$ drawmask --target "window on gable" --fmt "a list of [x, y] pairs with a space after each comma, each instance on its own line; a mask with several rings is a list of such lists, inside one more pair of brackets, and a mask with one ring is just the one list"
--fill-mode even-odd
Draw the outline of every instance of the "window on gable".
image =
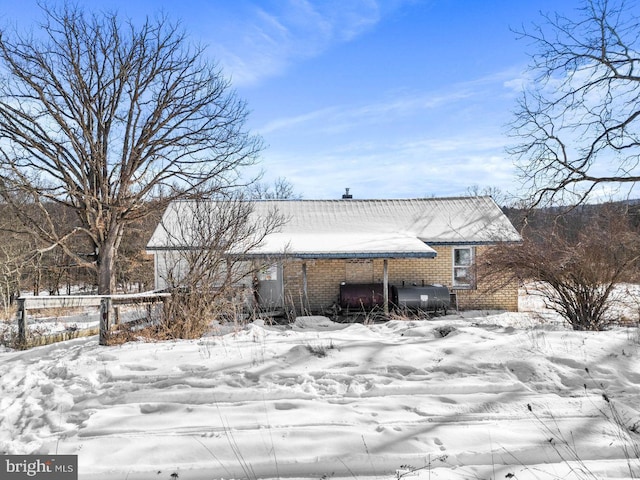
[[472, 288], [473, 286], [472, 268], [474, 260], [474, 252], [472, 247], [455, 247], [453, 250], [453, 288]]

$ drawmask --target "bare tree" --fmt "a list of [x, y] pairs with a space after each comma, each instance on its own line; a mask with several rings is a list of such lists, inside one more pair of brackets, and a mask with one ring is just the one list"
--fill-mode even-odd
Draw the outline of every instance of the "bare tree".
[[590, 215], [590, 221], [582, 224], [582, 228], [577, 232], [573, 221], [564, 222], [555, 212], [549, 212], [550, 221], [533, 233], [525, 230], [522, 244], [503, 244], [494, 246], [477, 261], [478, 275], [485, 280], [497, 282], [512, 281], [515, 277], [522, 282], [535, 282], [535, 292], [545, 298], [547, 307], [558, 313], [576, 330], [601, 330], [617, 319], [610, 314], [615, 303], [614, 288], [621, 283], [637, 281], [640, 262], [640, 239], [637, 226], [622, 205], [600, 207]]
[[296, 193], [292, 184], [283, 177], [279, 177], [275, 180], [273, 185], [263, 182], [256, 182], [249, 186], [249, 197], [254, 200], [275, 200], [302, 199], [301, 195]]
[[588, 200], [598, 186], [606, 195], [626, 185], [630, 188], [640, 180], [640, 74], [637, 69], [640, 64], [640, 20], [634, 7], [621, 0], [585, 0], [575, 19], [559, 15], [544, 15], [542, 23], [520, 33], [534, 47], [530, 66], [533, 74], [520, 100], [513, 129], [519, 143], [510, 150], [516, 156], [521, 175], [529, 189], [534, 205], [549, 203], [577, 204]]
[[23, 288], [23, 282], [27, 271], [31, 270], [32, 251], [36, 247], [32, 238], [22, 233], [14, 218], [7, 210], [6, 205], [1, 205], [0, 210], [0, 304], [4, 318], [9, 318], [9, 308], [20, 294]]
[[499, 187], [493, 186], [489, 186], [481, 187], [476, 184], [474, 184], [466, 188], [466, 195], [471, 196], [491, 196], [498, 206], [505, 207], [513, 203], [513, 199], [511, 198], [510, 194], [502, 191]]
[[[45, 6], [40, 38], [5, 32], [0, 33], [0, 61], [6, 74], [0, 83], [0, 196], [14, 207], [14, 214], [44, 241], [43, 250], [59, 247], [80, 265], [92, 268], [97, 272], [99, 294], [115, 291], [115, 262], [124, 231], [131, 223], [147, 216], [152, 209], [162, 209], [173, 199], [191, 197], [194, 191], [206, 197], [242, 185], [240, 169], [254, 163], [262, 146], [260, 139], [245, 131], [246, 105], [238, 99], [220, 70], [206, 59], [202, 48], [189, 44], [184, 34], [165, 18], [147, 21], [139, 27], [130, 22], [123, 22], [114, 14], [87, 14], [77, 7], [65, 6], [59, 9]], [[79, 224], [70, 232], [61, 232], [57, 220], [50, 215], [52, 203], [74, 210]], [[71, 239], [79, 235], [89, 237], [95, 255], [94, 259], [79, 255], [70, 245]], [[156, 196], [160, 201], [150, 202]]]
[[161, 266], [162, 282], [172, 294], [169, 311], [162, 332], [170, 336], [193, 338], [201, 336], [214, 318], [237, 318], [239, 313], [254, 306], [253, 277], [262, 266], [269, 265], [270, 260], [259, 255], [259, 249], [266, 236], [277, 231], [286, 220], [274, 207], [256, 212], [254, 202], [245, 200], [242, 196], [234, 196], [216, 201], [197, 199], [186, 202], [175, 202], [170, 205], [156, 231], [162, 241], [162, 249], [156, 252], [157, 260]]
[[153, 258], [146, 251], [146, 245], [153, 231], [160, 219], [160, 212], [158, 212], [130, 225], [123, 235], [116, 266], [119, 287], [126, 293], [137, 291], [149, 290], [153, 288], [154, 276]]

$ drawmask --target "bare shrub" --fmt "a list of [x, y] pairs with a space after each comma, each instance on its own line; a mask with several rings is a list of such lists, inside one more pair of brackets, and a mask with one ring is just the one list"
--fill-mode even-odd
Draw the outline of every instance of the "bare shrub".
[[537, 293], [545, 297], [546, 307], [558, 313], [576, 330], [601, 330], [612, 324], [613, 289], [619, 283], [636, 279], [640, 255], [640, 236], [622, 207], [603, 206], [577, 232], [572, 225], [572, 232], [567, 232], [565, 225], [560, 218], [547, 229], [533, 234], [524, 229], [522, 244], [500, 244], [489, 249], [478, 261], [478, 275], [490, 281], [511, 281], [515, 275], [520, 281], [535, 281]]
[[332, 339], [329, 343], [307, 344], [305, 346], [308, 351], [313, 355], [320, 358], [328, 356], [328, 351], [336, 348]]
[[270, 259], [261, 257], [255, 252], [267, 234], [277, 230], [284, 220], [274, 209], [261, 217], [254, 213], [253, 203], [246, 200], [241, 196], [219, 200], [208, 200], [204, 199], [171, 204], [159, 227], [165, 232], [167, 249], [160, 257], [167, 269], [163, 281], [173, 296], [167, 307], [163, 328], [170, 336], [182, 338], [197, 338], [207, 331], [212, 321], [233, 322], [242, 321], [254, 308], [253, 280], [257, 271], [270, 263]]

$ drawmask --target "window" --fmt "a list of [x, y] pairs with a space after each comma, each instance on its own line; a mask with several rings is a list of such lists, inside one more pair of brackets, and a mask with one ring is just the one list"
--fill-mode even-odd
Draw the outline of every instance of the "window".
[[473, 247], [457, 247], [453, 249], [453, 288], [473, 288], [472, 268], [474, 259]]

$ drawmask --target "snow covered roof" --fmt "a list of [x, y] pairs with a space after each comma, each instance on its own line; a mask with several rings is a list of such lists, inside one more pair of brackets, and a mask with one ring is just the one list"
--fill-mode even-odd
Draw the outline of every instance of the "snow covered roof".
[[[250, 253], [254, 255], [276, 255], [284, 253], [301, 258], [367, 258], [434, 257], [436, 253], [429, 245], [458, 244], [489, 244], [504, 241], [520, 241], [520, 236], [490, 196], [417, 199], [367, 200], [348, 199], [340, 200], [274, 200], [254, 202], [252, 216], [257, 222], [276, 210], [285, 220], [283, 226], [276, 232], [269, 234], [260, 245], [252, 249]], [[176, 238], [177, 225], [190, 215], [192, 202], [175, 202], [168, 207], [161, 222], [148, 243], [147, 250], [159, 250], [175, 248], [188, 248], [190, 241], [184, 241], [182, 245], [168, 242], [168, 238]]]

